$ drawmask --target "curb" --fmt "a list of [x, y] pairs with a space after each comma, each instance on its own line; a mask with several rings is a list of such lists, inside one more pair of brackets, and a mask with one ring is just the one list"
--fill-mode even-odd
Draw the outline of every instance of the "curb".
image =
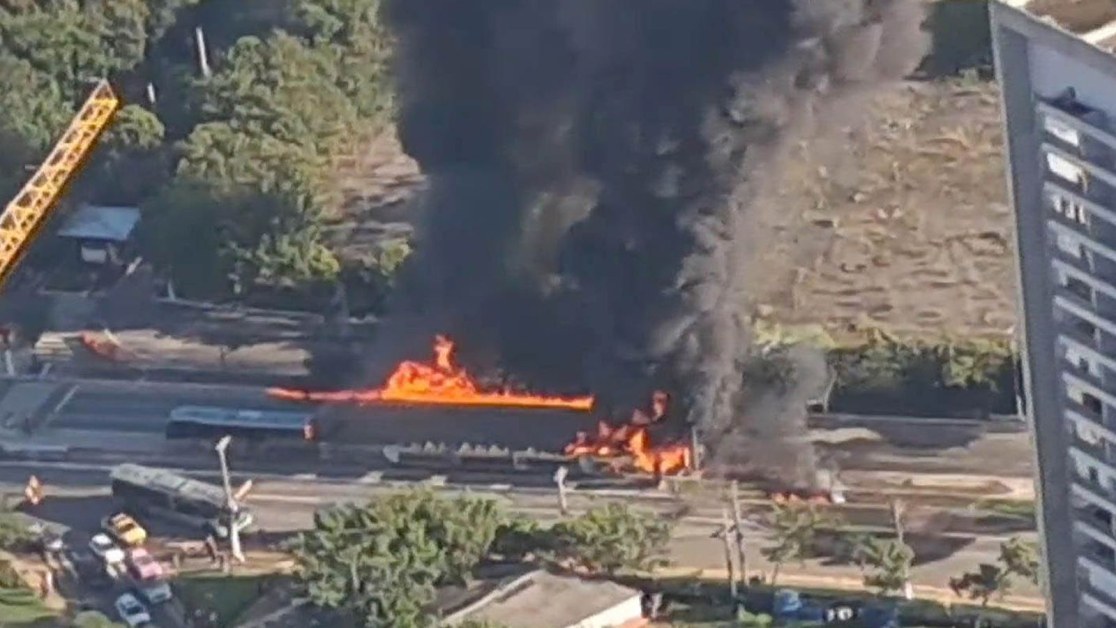
[[32, 383], [36, 382], [51, 383], [66, 385], [83, 385], [102, 386], [106, 388], [138, 387], [152, 389], [184, 389], [249, 392], [257, 393], [266, 398], [266, 386], [260, 385], [209, 383], [194, 382], [156, 381], [149, 380], [70, 377], [57, 377], [51, 376], [43, 377], [27, 375], [25, 376], [0, 376], [0, 381], [15, 383]]

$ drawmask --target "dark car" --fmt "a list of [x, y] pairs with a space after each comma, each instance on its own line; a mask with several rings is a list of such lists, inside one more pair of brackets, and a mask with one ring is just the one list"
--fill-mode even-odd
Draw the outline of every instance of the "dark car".
[[109, 574], [103, 562], [88, 550], [80, 549], [70, 552], [69, 557], [80, 580], [87, 586], [94, 589], [107, 589], [114, 586], [114, 580]]

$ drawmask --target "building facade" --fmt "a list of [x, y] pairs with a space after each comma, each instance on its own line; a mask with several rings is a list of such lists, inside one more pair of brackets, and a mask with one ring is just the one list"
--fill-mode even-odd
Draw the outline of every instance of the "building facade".
[[1045, 565], [1044, 583], [1051, 625], [1061, 628], [1116, 628], [1116, 57], [1108, 50], [1021, 9], [993, 1], [991, 9], [991, 27], [997, 74], [1002, 90], [1010, 195], [1014, 206], [1019, 275], [1025, 408], [1035, 444], [1039, 518]]

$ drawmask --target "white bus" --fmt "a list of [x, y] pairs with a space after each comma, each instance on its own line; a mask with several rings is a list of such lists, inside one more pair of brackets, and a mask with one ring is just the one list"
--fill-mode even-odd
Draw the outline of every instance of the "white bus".
[[[228, 536], [229, 511], [225, 492], [221, 487], [185, 477], [166, 470], [126, 463], [115, 466], [110, 473], [112, 495], [125, 509], [147, 515], [160, 517], [200, 529], [204, 533], [223, 538]], [[239, 508], [236, 524], [238, 531], [251, 525], [253, 518], [249, 511]]]

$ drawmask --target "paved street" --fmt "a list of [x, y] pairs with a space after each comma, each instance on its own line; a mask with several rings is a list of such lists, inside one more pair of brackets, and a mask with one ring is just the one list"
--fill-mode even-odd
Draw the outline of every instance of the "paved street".
[[[280, 478], [258, 478], [246, 504], [253, 509], [261, 529], [271, 532], [288, 532], [310, 526], [315, 508], [335, 503], [368, 499], [392, 489], [383, 485], [296, 480]], [[112, 510], [103, 471], [43, 471], [43, 478], [48, 487], [48, 499], [36, 511], [37, 515], [81, 529], [92, 530], [101, 518]], [[923, 537], [912, 533], [912, 543], [920, 555], [913, 573], [918, 583], [935, 587], [946, 587], [949, 578], [982, 562], [993, 561], [1002, 537]], [[695, 570], [714, 570], [723, 567], [723, 547], [711, 535], [720, 522], [717, 508], [700, 508], [686, 514], [676, 526], [672, 557], [677, 566]], [[558, 519], [556, 498], [552, 493], [511, 491], [487, 492], [481, 486], [472, 494], [493, 497], [511, 509], [547, 522]], [[805, 567], [787, 566], [787, 574], [808, 573], [816, 577], [848, 580], [858, 578], [860, 573], [854, 566], [811, 561]], [[759, 552], [766, 542], [763, 529], [757, 526], [748, 530], [746, 542], [750, 570], [769, 572], [772, 566], [765, 562]], [[19, 491], [25, 477], [20, 469], [0, 468], [0, 491]], [[637, 507], [667, 514], [677, 507], [667, 500], [631, 502]], [[576, 512], [605, 498], [574, 494], [570, 505]], [[175, 536], [182, 532], [153, 521], [145, 521], [155, 533]], [[1035, 594], [1034, 590], [1024, 586], [1014, 592], [1023, 595]], [[217, 479], [211, 474], [200, 474], [213, 481]], [[1033, 538], [1034, 534], [1024, 534], [1024, 538]]]
[[[26, 435], [18, 430], [25, 424], [32, 428], [31, 439], [38, 442], [161, 452], [161, 434], [169, 411], [180, 405], [205, 405], [252, 409], [299, 409], [320, 414], [325, 440], [346, 444], [372, 444], [444, 442], [455, 446], [464, 443], [496, 445], [518, 449], [559, 450], [578, 430], [595, 428], [595, 418], [588, 414], [572, 412], [414, 407], [335, 407], [322, 409], [270, 400], [259, 388], [117, 382], [4, 382], [0, 382], [0, 430], [9, 430], [0, 442], [17, 443]], [[1031, 478], [1032, 452], [1025, 432], [984, 428], [977, 424], [892, 418], [850, 423], [818, 421], [826, 426], [811, 433], [821, 449], [843, 469], [929, 473], [981, 474]]]
[[[107, 383], [51, 384], [32, 383], [9, 386], [4, 397], [0, 399], [0, 416], [4, 415], [5, 407], [28, 397], [32, 389], [38, 394], [33, 399], [43, 399], [38, 407], [23, 400], [12, 412], [16, 417], [31, 413], [39, 434], [53, 429], [160, 434], [171, 409], [185, 405], [201, 405], [262, 410], [303, 410], [310, 414], [319, 410], [315, 406], [271, 400], [259, 389], [164, 385], [139, 386]], [[486, 444], [523, 449], [531, 447], [548, 450], [558, 450], [581, 429], [594, 429], [597, 420], [586, 413], [476, 408], [454, 409], [421, 407], [370, 406], [358, 408], [326, 408], [322, 411], [324, 439], [355, 443], [437, 442]], [[55, 386], [48, 395], [39, 390], [44, 386]]]

